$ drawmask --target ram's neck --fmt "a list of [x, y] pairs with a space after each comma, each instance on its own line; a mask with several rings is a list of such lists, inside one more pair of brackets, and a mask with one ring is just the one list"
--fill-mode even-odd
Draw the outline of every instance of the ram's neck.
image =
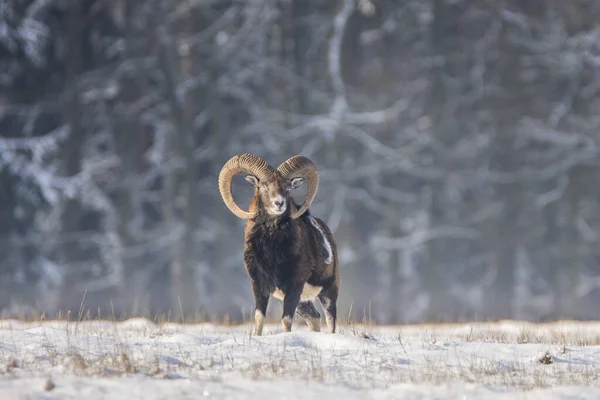
[[253, 197], [249, 206], [249, 210], [247, 210], [251, 213], [257, 212], [259, 207], [259, 204], [260, 200], [259, 195], [256, 189], [255, 188], [255, 193]]
[[298, 209], [298, 208], [292, 198], [291, 197], [287, 199], [289, 206], [290, 210], [290, 215], [293, 215]]
[[[259, 198], [257, 193], [255, 190], [255, 194], [253, 198], [250, 203], [248, 211], [251, 213], [257, 212], [258, 210], [259, 202]], [[245, 233], [245, 237], [247, 238], [255, 224], [254, 220], [253, 219], [249, 219], [246, 224]]]

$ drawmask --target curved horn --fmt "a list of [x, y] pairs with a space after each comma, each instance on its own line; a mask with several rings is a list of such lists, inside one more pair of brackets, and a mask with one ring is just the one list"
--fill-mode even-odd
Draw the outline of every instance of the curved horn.
[[243, 154], [237, 155], [228, 160], [222, 169], [219, 175], [219, 189], [223, 200], [231, 212], [238, 217], [246, 220], [254, 217], [256, 213], [247, 212], [243, 210], [238, 206], [233, 198], [231, 187], [234, 176], [241, 172], [245, 172], [254, 175], [260, 180], [268, 179], [276, 170], [260, 157], [250, 154]]
[[306, 176], [308, 181], [307, 188], [307, 194], [302, 206], [290, 217], [293, 219], [299, 218], [306, 211], [313, 201], [316, 195], [319, 182], [319, 177], [316, 166], [311, 160], [304, 156], [296, 155], [281, 164], [277, 169], [285, 179], [290, 179], [296, 176]]

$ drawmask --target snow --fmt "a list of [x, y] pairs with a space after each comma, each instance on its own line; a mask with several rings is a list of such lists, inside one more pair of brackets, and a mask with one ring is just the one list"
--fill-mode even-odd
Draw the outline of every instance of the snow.
[[97, 320], [81, 322], [0, 320], [0, 398], [61, 399], [164, 399], [170, 398], [261, 399], [273, 396], [284, 399], [338, 398], [351, 399], [480, 399], [585, 399], [600, 398], [600, 387], [596, 385], [600, 364], [600, 323], [562, 322], [547, 324], [532, 324], [517, 322], [390, 326], [342, 325], [336, 334], [310, 332], [298, 321], [290, 333], [284, 333], [278, 324], [266, 325], [264, 337], [253, 337], [251, 324], [230, 325], [155, 323], [146, 319], [132, 319], [120, 322]]

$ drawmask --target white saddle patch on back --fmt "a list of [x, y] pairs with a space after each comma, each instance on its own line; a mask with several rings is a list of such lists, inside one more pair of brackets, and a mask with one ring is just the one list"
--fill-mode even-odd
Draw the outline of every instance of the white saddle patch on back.
[[323, 245], [327, 252], [328, 256], [325, 261], [325, 263], [330, 264], [333, 262], [333, 256], [332, 247], [327, 238], [325, 234], [314, 217], [310, 216], [309, 219], [312, 225], [321, 233], [323, 240]]
[[[305, 283], [301, 296], [300, 300], [303, 301], [313, 300], [317, 297], [320, 292], [322, 288], [321, 286], [315, 286]], [[280, 289], [276, 289], [272, 294], [273, 297], [280, 300], [284, 300], [285, 295]]]

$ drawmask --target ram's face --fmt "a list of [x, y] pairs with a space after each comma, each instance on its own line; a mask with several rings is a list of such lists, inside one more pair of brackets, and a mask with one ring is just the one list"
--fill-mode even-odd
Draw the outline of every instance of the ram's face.
[[262, 204], [269, 215], [278, 216], [283, 214], [288, 209], [290, 196], [289, 195], [290, 191], [301, 186], [305, 179], [301, 177], [297, 177], [290, 180], [283, 178], [278, 174], [271, 179], [265, 181], [261, 181], [253, 175], [246, 175], [245, 180], [258, 191]]

